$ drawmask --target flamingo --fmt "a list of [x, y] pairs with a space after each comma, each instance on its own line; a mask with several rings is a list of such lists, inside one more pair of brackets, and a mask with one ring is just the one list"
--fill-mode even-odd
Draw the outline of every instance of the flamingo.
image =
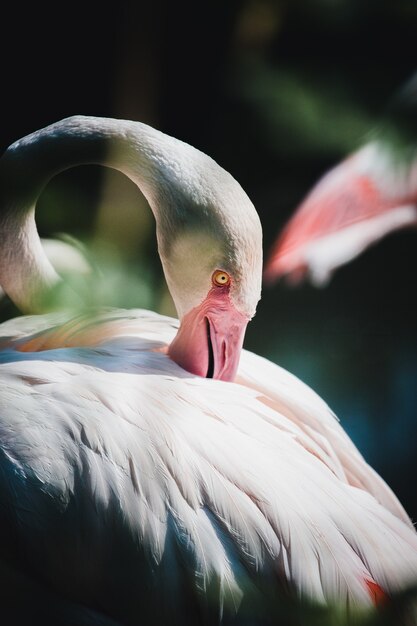
[[307, 277], [316, 286], [326, 284], [335, 270], [353, 259], [389, 233], [405, 228], [415, 228], [417, 224], [417, 158], [415, 118], [417, 98], [417, 74], [392, 100], [381, 122], [361, 148], [349, 156], [323, 176], [301, 204], [284, 228], [273, 247], [265, 272], [265, 278], [270, 282], [285, 275], [294, 285]]
[[347, 612], [369, 607], [417, 581], [417, 536], [409, 517], [391, 490], [363, 458], [324, 401], [297, 378], [268, 360], [241, 349], [246, 324], [255, 311], [261, 288], [261, 226], [254, 207], [238, 183], [207, 155], [140, 122], [76, 116], [48, 126], [12, 144], [0, 160], [1, 218], [0, 282], [11, 299], [25, 312], [40, 311], [43, 293], [60, 280], [40, 245], [34, 217], [36, 199], [51, 175], [80, 163], [97, 163], [116, 168], [131, 178], [144, 193], [155, 216], [160, 257], [180, 321], [147, 311], [108, 309], [93, 314], [58, 312], [27, 315], [2, 323], [0, 338], [0, 490], [2, 611], [18, 589], [23, 593], [11, 614], [39, 615], [43, 624], [274, 624], [284, 597], [294, 595], [321, 605], [338, 604]]

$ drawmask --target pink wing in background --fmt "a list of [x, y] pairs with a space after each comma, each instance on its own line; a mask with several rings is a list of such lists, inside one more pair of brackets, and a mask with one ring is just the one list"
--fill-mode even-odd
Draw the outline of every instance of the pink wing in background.
[[417, 226], [417, 160], [406, 166], [403, 160], [396, 161], [387, 145], [381, 142], [370, 142], [325, 175], [312, 190], [289, 221], [275, 243], [264, 273], [265, 280], [271, 282], [285, 275], [290, 283], [296, 284], [307, 278], [317, 286], [325, 284], [336, 268], [352, 260], [368, 247], [392, 231], [409, 226]]

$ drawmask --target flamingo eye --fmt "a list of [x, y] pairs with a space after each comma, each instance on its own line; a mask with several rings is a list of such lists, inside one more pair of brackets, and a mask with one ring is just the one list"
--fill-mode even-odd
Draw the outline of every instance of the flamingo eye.
[[224, 271], [220, 270], [216, 270], [213, 274], [212, 277], [212, 281], [215, 286], [228, 286], [230, 283], [231, 279], [228, 273]]

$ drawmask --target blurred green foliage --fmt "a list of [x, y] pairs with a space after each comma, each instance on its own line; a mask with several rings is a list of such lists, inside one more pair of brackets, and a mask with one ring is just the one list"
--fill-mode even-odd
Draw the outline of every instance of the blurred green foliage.
[[305, 71], [282, 69], [275, 69], [259, 62], [254, 61], [246, 66], [243, 71], [245, 77], [240, 86], [241, 97], [253, 108], [256, 115], [256, 126], [264, 142], [272, 152], [278, 151], [281, 156], [297, 156], [301, 151], [305, 157], [311, 155], [317, 158], [324, 154], [347, 153], [358, 147], [363, 138], [372, 126], [372, 117], [361, 108], [361, 104], [349, 90], [348, 86], [341, 81], [326, 80], [322, 77], [313, 77]]

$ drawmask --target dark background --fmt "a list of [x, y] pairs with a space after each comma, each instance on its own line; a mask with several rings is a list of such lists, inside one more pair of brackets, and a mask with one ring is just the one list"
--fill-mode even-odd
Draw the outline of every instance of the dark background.
[[[417, 2], [409, 0], [282, 0], [111, 3], [111, 8], [94, 2], [26, 6], [16, 2], [3, 17], [0, 41], [2, 122], [0, 126], [1, 149], [33, 130], [73, 114], [121, 117], [145, 121], [207, 152], [238, 179], [256, 205], [264, 227], [266, 252], [281, 226], [320, 175], [362, 142], [393, 92], [417, 69]], [[327, 400], [367, 459], [389, 482], [413, 518], [417, 519], [416, 479], [417, 475], [417, 331], [414, 276], [417, 265], [417, 232], [405, 231], [389, 237], [337, 273], [329, 285], [319, 291], [308, 285], [294, 291], [283, 284], [265, 290], [255, 319], [248, 329], [246, 347], [276, 361], [302, 378]], [[102, 298], [109, 304], [143, 305], [169, 312], [148, 212], [136, 208], [142, 202], [135, 188], [124, 177], [86, 166], [58, 176], [45, 191], [39, 203], [38, 224], [43, 236], [65, 231], [85, 241], [104, 241], [120, 250], [141, 277], [135, 287]], [[0, 311], [3, 320], [14, 312], [11, 306], [3, 302]]]

